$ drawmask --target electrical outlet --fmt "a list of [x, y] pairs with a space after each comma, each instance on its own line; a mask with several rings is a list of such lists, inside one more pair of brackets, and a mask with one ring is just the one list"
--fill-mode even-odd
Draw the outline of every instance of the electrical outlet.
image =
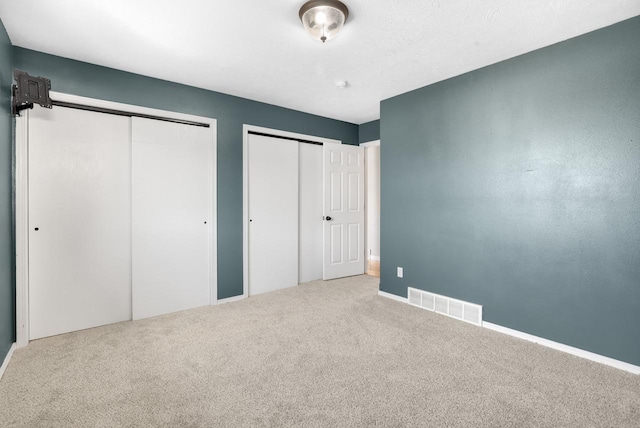
[[403, 268], [401, 267], [397, 267], [397, 277], [399, 278], [403, 278]]

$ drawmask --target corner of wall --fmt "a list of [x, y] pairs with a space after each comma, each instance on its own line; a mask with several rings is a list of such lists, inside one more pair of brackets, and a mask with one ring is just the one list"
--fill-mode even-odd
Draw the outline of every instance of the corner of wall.
[[11, 90], [13, 66], [13, 47], [3, 24], [0, 20], [0, 201], [0, 262], [0, 360], [4, 361], [5, 357], [9, 352], [15, 340], [15, 276], [13, 242], [13, 160], [13, 120], [11, 114]]
[[359, 143], [362, 143], [381, 139], [380, 138], [380, 119], [364, 123], [358, 126], [358, 139]]

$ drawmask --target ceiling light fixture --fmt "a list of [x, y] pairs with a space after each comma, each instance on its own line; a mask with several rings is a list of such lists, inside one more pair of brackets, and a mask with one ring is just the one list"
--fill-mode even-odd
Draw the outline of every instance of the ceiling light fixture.
[[349, 15], [348, 9], [345, 4], [337, 0], [312, 0], [307, 2], [299, 9], [299, 16], [306, 31], [315, 38], [321, 40], [323, 43], [332, 38], [341, 30]]

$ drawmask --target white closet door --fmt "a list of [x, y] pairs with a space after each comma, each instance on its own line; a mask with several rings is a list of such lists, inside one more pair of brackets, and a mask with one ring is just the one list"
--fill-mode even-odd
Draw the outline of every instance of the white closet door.
[[294, 286], [298, 283], [298, 142], [270, 137], [249, 135], [248, 143], [249, 229], [249, 296]]
[[323, 151], [323, 145], [299, 143], [299, 283], [322, 279], [323, 273]]
[[34, 339], [126, 320], [131, 318], [131, 309], [130, 126], [130, 118], [57, 107], [52, 110], [36, 107], [29, 114], [29, 293], [30, 339]]
[[325, 215], [324, 230], [324, 257], [323, 276], [325, 280], [341, 277], [364, 274], [364, 148], [355, 146], [327, 144], [323, 146], [324, 154], [324, 211]]
[[210, 304], [211, 229], [212, 220], [212, 134], [209, 128], [199, 127], [139, 118], [132, 118], [132, 181], [133, 197], [132, 222], [133, 240], [132, 244], [133, 262], [133, 319], [139, 319]]

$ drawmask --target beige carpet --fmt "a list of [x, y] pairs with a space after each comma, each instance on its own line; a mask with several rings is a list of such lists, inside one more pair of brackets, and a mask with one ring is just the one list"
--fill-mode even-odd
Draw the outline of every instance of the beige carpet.
[[364, 276], [326, 282], [316, 282], [234, 303], [198, 309], [141, 321], [122, 323], [35, 341], [26, 348], [16, 351], [0, 384], [0, 425], [32, 427], [104, 427], [127, 426], [205, 427], [220, 426], [347, 426], [592, 427], [640, 427], [640, 377], [377, 296], [377, 279]]

